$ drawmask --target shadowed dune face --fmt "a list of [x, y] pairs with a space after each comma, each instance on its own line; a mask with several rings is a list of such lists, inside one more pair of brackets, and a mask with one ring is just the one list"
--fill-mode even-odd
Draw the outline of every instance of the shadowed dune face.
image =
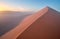
[[[28, 21], [26, 20], [24, 21], [27, 21], [27, 25], [30, 26], [18, 36], [17, 39], [60, 39], [60, 13], [52, 9], [48, 8], [48, 10], [43, 16], [38, 18], [37, 20], [32, 23], [33, 24], [28, 25], [28, 23], [29, 19]], [[35, 16], [34, 14], [33, 16]], [[34, 18], [33, 20], [35, 20]], [[38, 13], [37, 12], [37, 14], [38, 14]], [[31, 18], [32, 18], [32, 17], [31, 16]], [[31, 20], [31, 22], [32, 22], [32, 21]], [[24, 22], [23, 21], [23, 23], [24, 23]], [[23, 24], [22, 23], [22, 25], [23, 25]], [[25, 25], [24, 24], [24, 26], [25, 26]]]
[[33, 13], [27, 12], [13, 12], [9, 11], [11, 12], [7, 11], [5, 12], [0, 12], [0, 36], [1, 36], [10, 30], [14, 28], [19, 24], [20, 24], [21, 21], [27, 16], [31, 15]]

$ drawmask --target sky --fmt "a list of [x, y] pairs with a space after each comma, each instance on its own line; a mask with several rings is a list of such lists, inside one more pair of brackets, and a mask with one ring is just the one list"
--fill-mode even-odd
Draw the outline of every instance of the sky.
[[48, 6], [60, 12], [60, 0], [0, 0], [0, 11], [5, 11], [9, 10], [14, 11], [23, 11], [21, 12], [26, 11], [37, 11], [47, 6]]

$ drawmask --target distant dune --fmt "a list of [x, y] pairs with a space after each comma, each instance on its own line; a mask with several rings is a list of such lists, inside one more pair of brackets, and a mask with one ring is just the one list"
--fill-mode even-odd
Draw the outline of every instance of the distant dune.
[[13, 29], [14, 28], [19, 24], [20, 24], [21, 21], [27, 16], [31, 15], [33, 13], [31, 12], [21, 12], [9, 11], [5, 11], [1, 12], [0, 10], [0, 36]]

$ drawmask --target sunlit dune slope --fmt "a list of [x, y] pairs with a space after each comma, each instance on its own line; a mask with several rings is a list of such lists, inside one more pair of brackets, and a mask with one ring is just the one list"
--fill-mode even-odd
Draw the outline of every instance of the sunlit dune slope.
[[22, 12], [10, 11], [2, 11], [4, 12], [0, 12], [0, 36], [4, 35], [6, 33], [14, 28], [19, 24], [20, 24], [21, 21], [27, 16], [31, 15], [33, 13], [31, 12]]

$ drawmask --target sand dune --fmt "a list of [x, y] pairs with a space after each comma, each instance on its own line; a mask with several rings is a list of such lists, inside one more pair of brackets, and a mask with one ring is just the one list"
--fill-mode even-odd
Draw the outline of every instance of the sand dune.
[[52, 9], [48, 7], [45, 7], [45, 8], [39, 11], [34, 14], [27, 17], [21, 22], [22, 23], [18, 25], [18, 26], [7, 33], [0, 37], [2, 39], [59, 39], [60, 37], [60, 12], [56, 12], [58, 11]]
[[[46, 7], [46, 8], [42, 9], [42, 11], [40, 11], [35, 14], [27, 19], [26, 19], [21, 24], [20, 26], [23, 26], [25, 30], [22, 33], [20, 33], [20, 35], [17, 37], [17, 39], [60, 39], [60, 13], [55, 10], [53, 10], [52, 8]], [[28, 21], [27, 20], [28, 20]], [[27, 21], [27, 22], [26, 21]], [[25, 22], [26, 22], [26, 23]], [[22, 30], [23, 30], [23, 29]]]

